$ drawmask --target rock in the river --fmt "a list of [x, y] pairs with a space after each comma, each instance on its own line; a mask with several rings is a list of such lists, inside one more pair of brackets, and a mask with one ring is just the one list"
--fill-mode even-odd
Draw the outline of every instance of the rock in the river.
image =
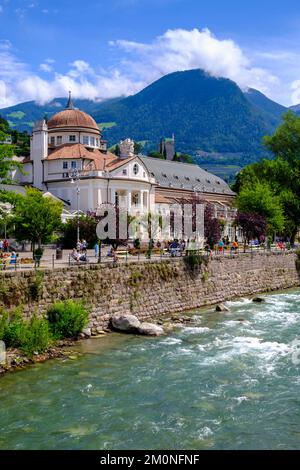
[[111, 324], [113, 328], [119, 331], [128, 332], [137, 332], [138, 328], [139, 328], [141, 323], [140, 322], [136, 316], [129, 314], [116, 314], [111, 317]]
[[265, 299], [261, 297], [255, 297], [251, 300], [254, 302], [259, 303], [265, 302]]
[[229, 311], [228, 307], [227, 307], [223, 304], [219, 304], [217, 305], [215, 310], [218, 312], [225, 312]]
[[85, 337], [91, 337], [92, 333], [91, 330], [91, 328], [86, 328], [84, 329], [83, 329], [82, 333], [84, 336]]
[[151, 336], [159, 336], [164, 334], [164, 329], [160, 326], [155, 324], [144, 322], [143, 324], [142, 322], [138, 328], [138, 332], [141, 334]]

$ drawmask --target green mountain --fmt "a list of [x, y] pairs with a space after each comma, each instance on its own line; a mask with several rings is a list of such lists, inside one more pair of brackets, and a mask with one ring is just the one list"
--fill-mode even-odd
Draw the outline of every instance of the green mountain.
[[281, 105], [268, 98], [262, 93], [255, 89], [249, 88], [244, 94], [248, 101], [252, 102], [251, 103], [262, 111], [268, 114], [269, 118], [271, 121], [275, 119], [275, 124], [277, 124], [279, 119], [281, 118], [284, 113], [289, 109]]
[[300, 115], [300, 104], [296, 104], [298, 105], [289, 106], [291, 107], [289, 109], [293, 111], [298, 115]]
[[[174, 132], [177, 151], [192, 154], [200, 165], [222, 165], [223, 169], [228, 166], [228, 173], [234, 173], [238, 168], [267, 154], [262, 145], [262, 137], [273, 132], [286, 108], [274, 102], [256, 90], [251, 89], [244, 93], [232, 80], [221, 78], [215, 78], [200, 70], [191, 70], [183, 72], [177, 72], [164, 76], [135, 95], [99, 103], [86, 100], [76, 100], [76, 106], [92, 115], [104, 129], [104, 134], [111, 146], [127, 136], [143, 143], [145, 152], [156, 149], [161, 137], [170, 137]], [[20, 130], [30, 130], [34, 121], [41, 118], [46, 114], [50, 116], [63, 108], [66, 100], [59, 98], [44, 106], [40, 106], [33, 102], [24, 103], [8, 108], [0, 110], [0, 114], [8, 120], [13, 128]]]

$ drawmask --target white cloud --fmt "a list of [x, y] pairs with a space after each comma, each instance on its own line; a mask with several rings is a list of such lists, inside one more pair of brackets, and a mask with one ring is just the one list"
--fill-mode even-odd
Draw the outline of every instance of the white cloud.
[[[95, 100], [101, 100], [118, 96], [125, 96], [135, 93], [145, 85], [137, 80], [133, 81], [120, 73], [118, 70], [113, 70], [106, 73], [96, 73], [90, 65], [84, 60], [76, 60], [70, 64], [70, 69], [64, 74], [59, 74], [54, 72], [54, 76], [49, 79], [45, 79], [36, 74], [32, 73], [28, 65], [23, 63], [14, 55], [8, 42], [0, 42], [0, 108], [7, 107], [23, 101], [34, 100], [40, 103], [44, 103], [56, 97], [67, 96], [68, 90], [72, 90], [73, 96], [79, 98]], [[40, 69], [45, 72], [49, 72], [53, 71], [54, 59], [48, 58], [40, 65]]]
[[263, 69], [253, 66], [250, 60], [236, 43], [229, 39], [222, 40], [218, 39], [207, 29], [200, 30], [196, 29], [191, 30], [176, 29], [169, 30], [150, 44], [146, 44], [123, 40], [114, 41], [109, 44], [119, 46], [124, 52], [139, 59], [139, 71], [145, 75], [144, 79], [153, 80], [165, 74], [177, 71], [199, 68], [216, 77], [225, 77], [234, 80], [241, 88], [254, 87], [267, 92], [268, 86], [278, 82], [277, 77]]
[[90, 75], [94, 75], [94, 72], [89, 63], [83, 60], [75, 60], [75, 61], [69, 64], [72, 68], [69, 72], [69, 76], [76, 78], [85, 76]]
[[300, 80], [294, 80], [291, 85], [291, 92], [292, 90], [291, 98], [292, 104], [295, 105], [300, 103]]
[[44, 72], [49, 73], [53, 71], [53, 67], [50, 64], [46, 63], [41, 63], [40, 66], [40, 70]]
[[[232, 39], [217, 39], [208, 29], [198, 30], [173, 29], [167, 31], [152, 42], [147, 44], [133, 41], [121, 40], [110, 42], [110, 46], [121, 50], [123, 59], [119, 62], [117, 66], [105, 71], [94, 68], [85, 60], [80, 58], [72, 62], [64, 73], [56, 73], [54, 68], [55, 60], [51, 58], [45, 59], [40, 65], [40, 71], [53, 73], [48, 79], [42, 78], [31, 70], [28, 65], [21, 62], [13, 53], [10, 43], [0, 42], [0, 84], [0, 106], [6, 106], [27, 100], [36, 100], [43, 103], [58, 96], [65, 96], [70, 88], [75, 97], [96, 100], [128, 95], [136, 92], [165, 74], [180, 70], [200, 68], [213, 76], [220, 77], [226, 77], [233, 80], [243, 89], [250, 87], [256, 88], [274, 98], [280, 97], [283, 89], [285, 94], [290, 93], [287, 86], [283, 86], [279, 79], [280, 74], [275, 75], [271, 69], [264, 66], [265, 61], [278, 61], [282, 58], [291, 59], [285, 51], [269, 51], [246, 53]], [[300, 98], [300, 85], [295, 82], [293, 86], [293, 100]], [[255, 61], [255, 56], [260, 54], [261, 60]], [[256, 64], [263, 63], [262, 67]]]

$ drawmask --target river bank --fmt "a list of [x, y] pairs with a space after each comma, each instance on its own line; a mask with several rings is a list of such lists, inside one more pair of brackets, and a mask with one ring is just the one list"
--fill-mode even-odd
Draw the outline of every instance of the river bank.
[[58, 343], [60, 344], [54, 345], [42, 353], [36, 353], [31, 357], [24, 354], [21, 350], [17, 349], [8, 349], [6, 352], [6, 359], [5, 364], [0, 362], [0, 379], [5, 374], [9, 372], [14, 372], [19, 371], [25, 368], [36, 364], [43, 363], [49, 360], [54, 359], [65, 357], [70, 357], [72, 354], [72, 346], [77, 345], [78, 341], [72, 340], [65, 340]]
[[[19, 371], [25, 368], [54, 359], [63, 358], [70, 358], [76, 359], [83, 342], [90, 340], [94, 341], [99, 339], [103, 339], [108, 335], [117, 333], [111, 328], [107, 328], [96, 335], [90, 336], [81, 334], [80, 338], [67, 339], [59, 341], [48, 349], [43, 353], [35, 353], [32, 357], [27, 356], [18, 349], [8, 349], [6, 353], [6, 364], [0, 364], [0, 377], [7, 373]], [[223, 315], [230, 311], [225, 302], [225, 309], [222, 303], [216, 307], [216, 304], [208, 305], [196, 310], [187, 310], [183, 312], [173, 312], [160, 316], [155, 319], [156, 324], [163, 327], [166, 336], [170, 335], [175, 329], [181, 326], [192, 326], [196, 323], [193, 317], [193, 311], [202, 311], [210, 315], [216, 311], [222, 312]], [[264, 302], [265, 296], [270, 295], [270, 292], [263, 292], [259, 297], [255, 296], [248, 298], [249, 302], [260, 299]], [[284, 293], [293, 292], [293, 288], [283, 291], [278, 289], [277, 293], [286, 292]], [[230, 300], [233, 301], [239, 301], [238, 297]], [[119, 334], [124, 335], [130, 334], [125, 332]], [[216, 309], [221, 305], [220, 311]], [[238, 321], [244, 321], [241, 317]]]
[[22, 304], [25, 318], [30, 318], [37, 310], [42, 316], [53, 303], [59, 300], [73, 299], [86, 302], [90, 312], [88, 329], [95, 335], [107, 328], [112, 315], [134, 314], [141, 321], [153, 321], [163, 315], [173, 312], [180, 312], [222, 302], [239, 297], [256, 295], [261, 292], [267, 292], [299, 286], [300, 280], [296, 262], [298, 257], [294, 252], [271, 253], [265, 252], [213, 259], [194, 256], [157, 262], [123, 264], [112, 267], [96, 265], [72, 267], [46, 271], [28, 272], [0, 272], [0, 306], [7, 310]]
[[300, 329], [300, 289], [265, 295], [265, 303], [254, 303], [248, 297], [228, 301], [229, 312], [215, 312], [213, 307], [197, 309], [186, 313], [193, 321], [189, 324], [178, 324], [167, 336], [154, 338], [114, 333], [99, 339], [88, 339], [71, 347], [77, 354], [77, 359], [64, 358], [56, 359], [24, 369], [16, 374], [6, 374], [0, 382], [0, 449], [120, 449], [295, 449], [299, 448], [299, 435], [300, 417], [294, 410], [300, 394], [299, 367], [295, 361], [297, 334]]

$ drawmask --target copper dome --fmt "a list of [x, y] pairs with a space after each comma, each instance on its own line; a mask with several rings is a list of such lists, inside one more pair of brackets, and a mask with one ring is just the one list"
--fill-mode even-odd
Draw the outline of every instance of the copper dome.
[[93, 118], [84, 112], [77, 109], [66, 109], [54, 115], [48, 122], [48, 129], [65, 128], [75, 128], [73, 127], [86, 128], [92, 130], [96, 130], [100, 133], [99, 128]]

